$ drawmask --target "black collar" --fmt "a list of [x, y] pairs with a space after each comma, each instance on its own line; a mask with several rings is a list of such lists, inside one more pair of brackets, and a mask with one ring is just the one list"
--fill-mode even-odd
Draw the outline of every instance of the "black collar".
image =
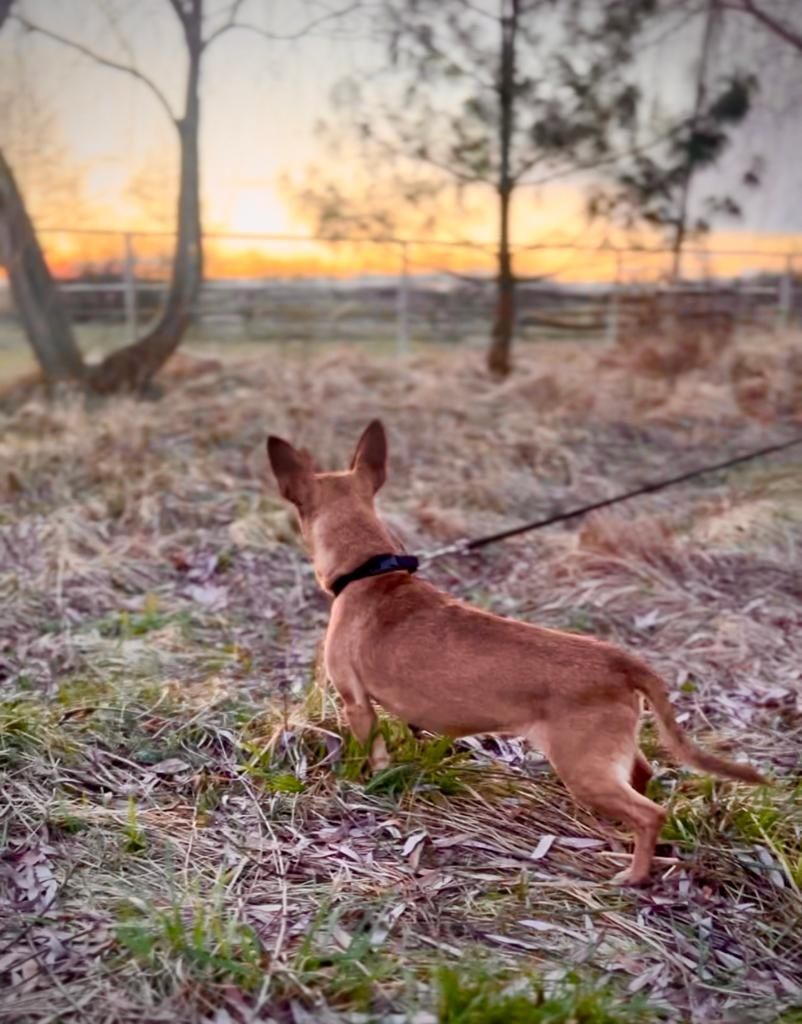
[[339, 595], [348, 584], [358, 580], [398, 571], [405, 571], [411, 574], [417, 571], [419, 564], [418, 557], [408, 555], [382, 554], [370, 558], [351, 572], [338, 577], [331, 583], [331, 589], [335, 596]]

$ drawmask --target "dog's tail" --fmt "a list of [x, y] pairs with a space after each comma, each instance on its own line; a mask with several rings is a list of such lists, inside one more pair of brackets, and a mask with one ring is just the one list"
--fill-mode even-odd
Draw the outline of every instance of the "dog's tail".
[[646, 696], [653, 710], [663, 742], [667, 748], [679, 761], [697, 769], [725, 778], [755, 784], [769, 784], [769, 780], [749, 765], [730, 761], [705, 751], [692, 742], [677, 721], [663, 681], [658, 675], [643, 665], [637, 665], [635, 673], [630, 672], [630, 681], [634, 688]]

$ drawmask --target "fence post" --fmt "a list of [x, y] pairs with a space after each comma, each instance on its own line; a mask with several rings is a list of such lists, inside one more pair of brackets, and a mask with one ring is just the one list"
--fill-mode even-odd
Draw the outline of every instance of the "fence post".
[[781, 329], [787, 329], [790, 322], [792, 305], [793, 273], [793, 257], [789, 254], [786, 258], [785, 269], [779, 283], [778, 310], [778, 327]]
[[611, 286], [607, 311], [606, 334], [606, 340], [608, 344], [613, 345], [617, 342], [618, 334], [619, 308], [619, 294], [622, 277], [622, 252], [616, 251], [616, 267], [615, 278]]
[[406, 242], [401, 242], [400, 247], [400, 270], [397, 294], [396, 343], [396, 354], [400, 357], [408, 354], [409, 346], [409, 283], [408, 246]]
[[138, 333], [137, 314], [136, 271], [136, 258], [133, 241], [133, 235], [127, 231], [124, 235], [124, 249], [123, 272], [125, 322], [127, 326], [131, 342], [136, 341]]

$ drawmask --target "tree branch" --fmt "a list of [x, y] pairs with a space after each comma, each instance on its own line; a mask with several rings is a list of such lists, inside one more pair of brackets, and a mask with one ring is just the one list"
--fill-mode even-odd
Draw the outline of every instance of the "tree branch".
[[0, 29], [1, 29], [9, 14], [14, 1], [15, 0], [0, 0]]
[[[343, 17], [364, 5], [361, 0], [354, 0], [344, 7], [328, 12], [313, 19], [301, 28], [289, 33], [273, 33], [266, 29], [248, 22], [239, 22], [235, 20], [236, 13], [221, 26], [210, 34], [204, 43], [204, 48], [229, 31], [238, 30], [250, 32], [269, 40], [278, 41], [293, 41], [301, 38], [325, 23]], [[240, 6], [236, 1], [232, 7]], [[170, 0], [172, 4], [179, 0]]]
[[548, 159], [548, 154], [542, 152], [538, 152], [529, 159], [521, 163], [521, 165], [511, 172], [510, 179], [515, 186], [525, 182], [522, 181], [528, 173]]
[[82, 44], [29, 21], [25, 16], [15, 13], [12, 17], [28, 32], [35, 33], [76, 51], [86, 57], [103, 66], [128, 74], [144, 84], [151, 92], [158, 101], [173, 124], [177, 124], [177, 120], [165, 95], [153, 81], [132, 65], [127, 65], [97, 53]]
[[569, 164], [562, 169], [551, 172], [538, 179], [531, 181], [519, 180], [517, 184], [521, 187], [539, 187], [554, 180], [574, 174], [609, 166], [649, 151], [666, 142], [686, 128], [688, 122], [682, 121], [649, 141], [625, 151], [612, 154], [608, 157], [602, 157], [580, 164]]
[[169, 3], [181, 24], [185, 29], [188, 21], [188, 16], [182, 5], [181, 0], [168, 0]]
[[226, 32], [234, 28], [237, 23], [237, 16], [244, 0], [234, 0], [229, 8], [228, 15], [224, 23], [211, 33], [208, 38], [204, 40], [202, 45], [204, 49], [222, 35]]
[[[438, 170], [447, 174], [464, 185], [495, 185], [495, 178], [489, 179], [478, 174], [462, 171], [447, 161], [439, 160], [429, 154], [415, 153], [414, 161], [424, 163]], [[389, 145], [384, 145], [385, 150], [389, 155], [393, 155], [393, 147]]]
[[764, 10], [753, 0], [720, 0], [720, 7], [725, 10], [749, 15], [797, 50], [802, 53], [802, 33]]
[[468, 0], [459, 0], [460, 5], [474, 14], [489, 20], [497, 25], [500, 20], [498, 16], [485, 10]]

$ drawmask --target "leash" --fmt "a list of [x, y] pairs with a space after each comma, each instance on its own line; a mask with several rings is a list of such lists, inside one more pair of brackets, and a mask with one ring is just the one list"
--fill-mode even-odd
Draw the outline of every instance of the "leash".
[[646, 494], [654, 493], [704, 475], [726, 469], [794, 447], [802, 443], [802, 435], [786, 441], [767, 446], [729, 459], [657, 481], [643, 484], [636, 488], [599, 501], [555, 514], [491, 534], [472, 539], [463, 538], [451, 544], [420, 556], [421, 563], [428, 563], [449, 555], [464, 555], [494, 543], [576, 518], [598, 510], [612, 506]]

